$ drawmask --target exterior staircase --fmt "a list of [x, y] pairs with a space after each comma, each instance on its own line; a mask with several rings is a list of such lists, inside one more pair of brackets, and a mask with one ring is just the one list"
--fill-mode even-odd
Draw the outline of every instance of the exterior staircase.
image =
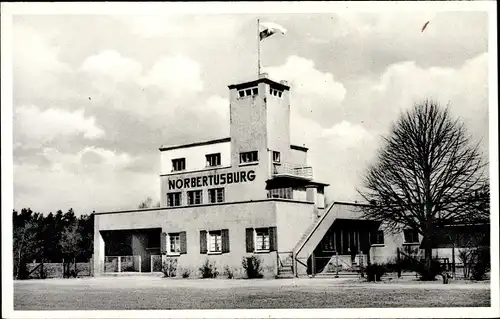
[[293, 278], [294, 276], [293, 252], [278, 252], [278, 273], [276, 277], [277, 278]]
[[362, 215], [354, 209], [352, 204], [333, 202], [325, 211], [304, 233], [293, 250], [295, 272], [297, 276], [302, 276], [307, 275], [307, 261], [330, 227], [337, 218], [354, 219], [359, 219]]

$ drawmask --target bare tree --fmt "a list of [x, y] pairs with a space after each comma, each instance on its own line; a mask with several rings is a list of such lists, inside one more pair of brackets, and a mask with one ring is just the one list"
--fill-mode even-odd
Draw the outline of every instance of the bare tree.
[[144, 201], [141, 202], [138, 206], [139, 209], [152, 208], [158, 208], [160, 207], [160, 203], [158, 200], [153, 206], [153, 200], [151, 197], [147, 197]]
[[405, 113], [393, 124], [389, 135], [383, 138], [383, 145], [379, 151], [377, 162], [368, 168], [364, 180], [364, 189], [357, 192], [370, 204], [362, 209], [365, 217], [382, 221], [386, 229], [394, 233], [400, 232], [404, 228], [413, 228], [423, 236], [423, 245], [425, 252], [425, 269], [431, 278], [432, 249], [435, 237], [442, 227], [446, 225], [473, 223], [489, 219], [489, 181], [486, 173], [487, 163], [483, 162], [482, 155], [477, 144], [472, 143], [465, 126], [459, 119], [452, 118], [448, 108], [442, 108], [435, 102], [426, 100]]

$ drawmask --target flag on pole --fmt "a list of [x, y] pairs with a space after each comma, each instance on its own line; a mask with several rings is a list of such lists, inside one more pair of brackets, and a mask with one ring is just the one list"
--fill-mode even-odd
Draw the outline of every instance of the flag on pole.
[[260, 41], [278, 32], [284, 35], [287, 31], [285, 28], [275, 23], [269, 22], [265, 23], [259, 23], [259, 33]]

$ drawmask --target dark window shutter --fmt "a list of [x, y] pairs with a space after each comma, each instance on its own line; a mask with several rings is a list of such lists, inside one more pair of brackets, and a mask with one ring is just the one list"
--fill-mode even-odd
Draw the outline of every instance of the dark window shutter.
[[166, 253], [167, 237], [167, 233], [163, 232], [161, 233], [160, 244], [160, 250], [161, 254], [165, 254]]
[[276, 251], [277, 249], [277, 231], [276, 227], [270, 227], [269, 230], [269, 243], [270, 251]]
[[180, 253], [182, 254], [186, 254], [187, 252], [187, 241], [186, 232], [184, 231], [182, 232], [180, 232]]
[[247, 253], [251, 253], [254, 252], [254, 233], [253, 228], [246, 228], [246, 251]]
[[230, 250], [229, 245], [229, 231], [228, 229], [224, 229], [221, 231], [222, 245], [222, 253], [229, 253]]
[[206, 254], [207, 252], [207, 231], [205, 230], [201, 230], [200, 233], [200, 253], [202, 254]]

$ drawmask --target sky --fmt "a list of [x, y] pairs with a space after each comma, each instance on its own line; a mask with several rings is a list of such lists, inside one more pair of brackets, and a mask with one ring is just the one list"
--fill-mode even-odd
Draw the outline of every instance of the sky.
[[[147, 197], [159, 200], [160, 145], [174, 145], [229, 136], [229, 118], [228, 85], [255, 79], [257, 71], [256, 20], [278, 23], [288, 30], [286, 34], [273, 36], [261, 42], [262, 67], [272, 79], [289, 81], [291, 88], [291, 142], [309, 147], [308, 162], [313, 167], [315, 179], [330, 184], [325, 193], [329, 201], [355, 201], [364, 171], [375, 159], [381, 140], [397, 117], [416, 103], [428, 98], [450, 107], [452, 114], [465, 122], [474, 141], [479, 141], [486, 160], [489, 156], [488, 19], [487, 13], [479, 11], [353, 12], [343, 11], [335, 13], [279, 14], [159, 14], [155, 15], [53, 14], [15, 15], [12, 20], [13, 150], [14, 209], [28, 207], [40, 212], [74, 209], [76, 214], [134, 208]], [[420, 31], [426, 21], [430, 21], [425, 31]]]

